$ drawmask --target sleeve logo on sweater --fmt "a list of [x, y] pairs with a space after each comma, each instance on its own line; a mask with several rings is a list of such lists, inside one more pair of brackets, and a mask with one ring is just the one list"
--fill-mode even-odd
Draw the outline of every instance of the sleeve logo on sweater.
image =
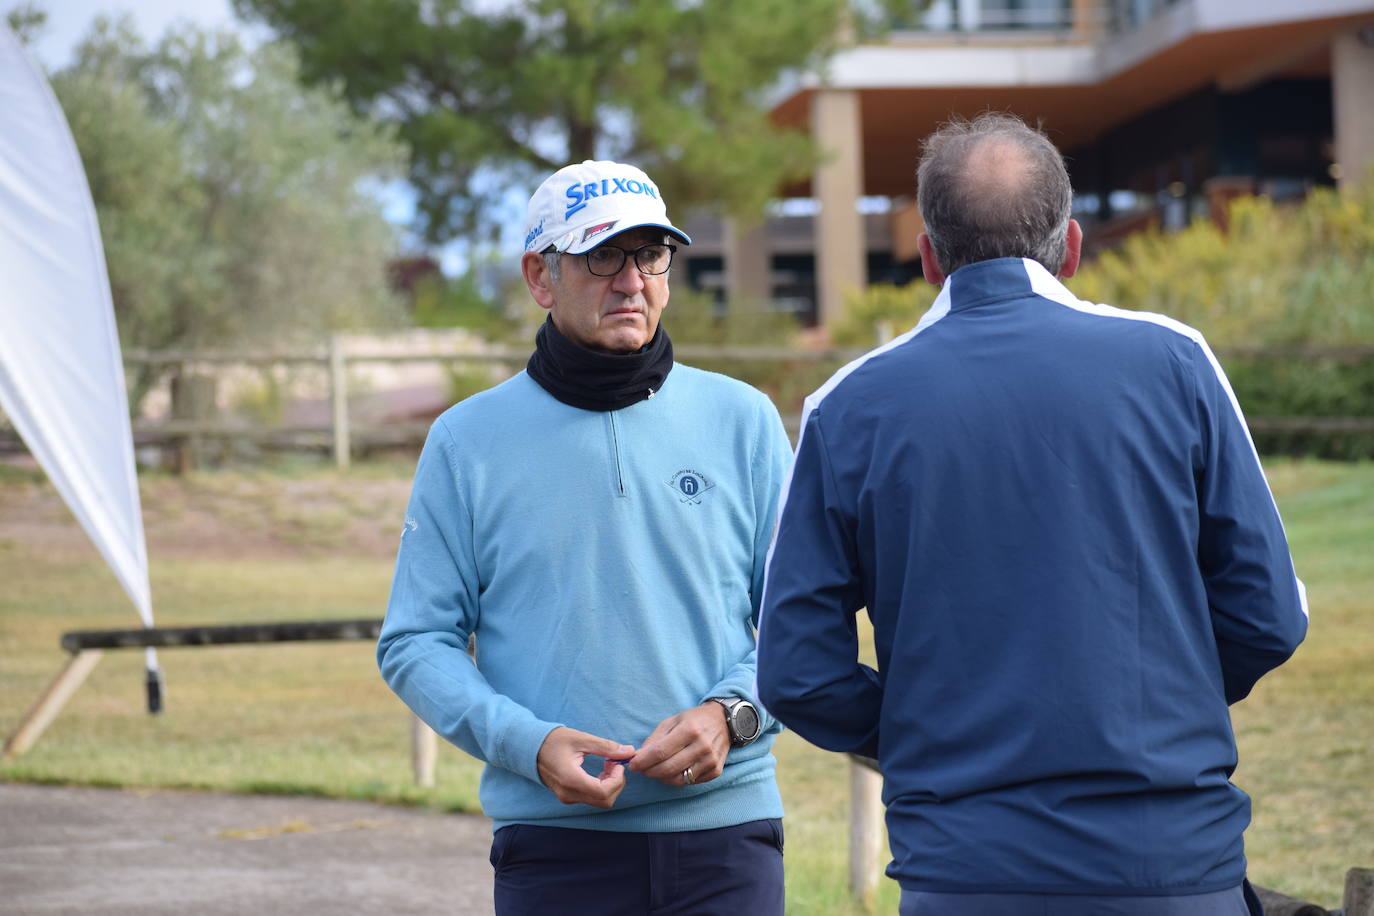
[[675, 473], [666, 483], [676, 491], [680, 502], [693, 505], [700, 504], [704, 495], [715, 487], [715, 483], [700, 472], [692, 469], [684, 469]]

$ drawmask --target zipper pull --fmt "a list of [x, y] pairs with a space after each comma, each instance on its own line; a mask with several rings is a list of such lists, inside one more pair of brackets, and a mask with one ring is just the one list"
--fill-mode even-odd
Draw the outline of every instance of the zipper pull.
[[648, 399], [652, 399], [654, 396], [654, 389], [650, 388], [648, 388]]

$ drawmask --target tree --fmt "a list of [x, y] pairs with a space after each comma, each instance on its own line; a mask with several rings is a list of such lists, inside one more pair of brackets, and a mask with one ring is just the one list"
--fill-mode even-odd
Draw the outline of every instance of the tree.
[[[146, 50], [126, 22], [99, 21], [77, 52], [76, 61], [51, 79], [80, 151], [98, 214], [123, 345], [156, 348], [263, 344], [386, 320], [396, 304], [386, 285], [385, 264], [396, 248], [394, 234], [368, 184], [399, 174], [403, 159], [397, 144], [355, 118], [325, 90], [302, 90], [292, 51], [276, 43], [246, 51], [233, 36], [185, 28], [169, 32], [152, 50]], [[150, 379], [133, 379], [135, 404]]]
[[34, 3], [23, 3], [9, 10], [6, 14], [6, 20], [9, 27], [22, 44], [29, 45], [37, 33], [41, 32], [46, 23], [47, 15], [43, 9]]
[[[394, 125], [410, 149], [410, 178], [420, 194], [421, 228], [428, 241], [497, 235], [499, 198], [511, 185], [525, 188], [565, 164], [589, 158], [625, 158], [648, 170], [677, 209], [699, 202], [721, 202], [738, 215], [757, 213], [786, 181], [807, 175], [817, 158], [805, 134], [771, 124], [763, 99], [785, 74], [817, 66], [834, 48], [846, 0], [377, 0], [233, 0], [238, 15], [262, 20], [299, 49], [304, 77], [313, 84], [339, 85], [353, 109]], [[865, 7], [911, 6], [875, 0]]]

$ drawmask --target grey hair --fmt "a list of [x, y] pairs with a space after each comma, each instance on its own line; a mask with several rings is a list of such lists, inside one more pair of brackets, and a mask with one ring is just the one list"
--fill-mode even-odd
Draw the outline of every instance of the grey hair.
[[558, 283], [561, 278], [561, 252], [555, 251], [546, 251], [541, 253], [549, 273], [550, 278], [553, 283]]
[[1068, 224], [1072, 208], [1072, 190], [1062, 156], [1044, 132], [1007, 113], [987, 112], [970, 121], [960, 118], [949, 121], [926, 139], [917, 172], [918, 205], [942, 273], [946, 276], [973, 262], [1005, 257], [1030, 258], [1057, 276], [1066, 256]]

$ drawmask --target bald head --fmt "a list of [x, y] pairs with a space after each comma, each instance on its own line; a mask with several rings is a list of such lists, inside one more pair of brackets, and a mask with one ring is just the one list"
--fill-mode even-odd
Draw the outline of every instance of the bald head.
[[935, 254], [945, 276], [970, 263], [1002, 257], [1031, 258], [1056, 275], [1064, 263], [1072, 193], [1061, 155], [1045, 135], [1010, 114], [988, 113], [969, 121], [954, 120], [926, 139], [918, 171], [918, 204]]
[[963, 183], [970, 193], [992, 195], [1015, 193], [1026, 185], [1031, 164], [1026, 149], [1005, 137], [994, 135], [971, 142], [964, 165]]

